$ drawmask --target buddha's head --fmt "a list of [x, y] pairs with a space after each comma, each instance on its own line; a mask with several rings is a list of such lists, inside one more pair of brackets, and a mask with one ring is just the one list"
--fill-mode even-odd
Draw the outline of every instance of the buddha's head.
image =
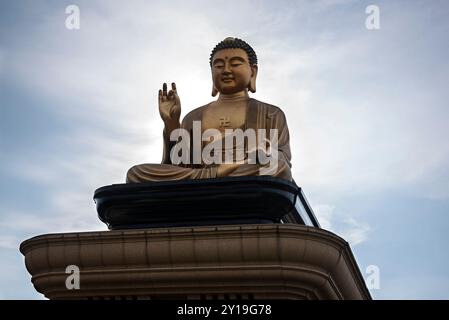
[[212, 72], [213, 87], [212, 96], [216, 96], [218, 92], [226, 94], [232, 94], [243, 91], [248, 90], [254, 93], [256, 91], [257, 63], [257, 57], [255, 52], [250, 45], [240, 39], [228, 37], [216, 45], [211, 54], [210, 59], [210, 64]]

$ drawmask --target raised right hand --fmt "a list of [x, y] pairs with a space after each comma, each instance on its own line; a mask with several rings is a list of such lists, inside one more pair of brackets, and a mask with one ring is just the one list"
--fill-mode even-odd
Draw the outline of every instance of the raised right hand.
[[162, 90], [159, 90], [159, 109], [160, 115], [162, 119], [167, 127], [179, 127], [179, 123], [181, 111], [181, 105], [179, 96], [177, 95], [176, 84], [172, 82], [172, 88], [167, 94], [167, 84], [163, 82], [163, 86]]

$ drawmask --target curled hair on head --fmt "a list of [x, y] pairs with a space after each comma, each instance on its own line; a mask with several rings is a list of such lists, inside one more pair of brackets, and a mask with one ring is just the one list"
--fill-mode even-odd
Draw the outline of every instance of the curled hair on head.
[[257, 65], [258, 61], [257, 60], [257, 56], [255, 52], [251, 46], [249, 44], [242, 40], [237, 38], [228, 37], [216, 45], [212, 51], [210, 57], [210, 65], [212, 68], [212, 63], [213, 57], [217, 51], [225, 49], [242, 49], [247, 53], [250, 65]]

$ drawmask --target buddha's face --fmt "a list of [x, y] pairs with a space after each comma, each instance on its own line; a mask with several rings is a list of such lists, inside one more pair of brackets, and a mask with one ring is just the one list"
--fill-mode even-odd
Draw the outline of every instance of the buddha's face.
[[249, 63], [247, 53], [242, 49], [237, 48], [235, 49], [223, 49], [216, 52], [212, 61], [212, 75], [214, 87], [218, 92], [226, 94], [233, 94], [247, 89], [251, 80], [251, 78], [256, 76], [254, 68]]

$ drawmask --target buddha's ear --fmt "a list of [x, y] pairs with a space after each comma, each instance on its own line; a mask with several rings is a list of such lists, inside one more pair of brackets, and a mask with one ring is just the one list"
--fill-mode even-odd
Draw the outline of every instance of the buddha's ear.
[[251, 66], [252, 74], [250, 80], [249, 87], [248, 85], [248, 90], [253, 93], [257, 92], [256, 91], [256, 81], [258, 70], [258, 69], [257, 65], [253, 65]]
[[213, 85], [212, 92], [212, 96], [215, 97], [218, 93], [219, 92], [217, 88], [216, 88], [214, 84]]

